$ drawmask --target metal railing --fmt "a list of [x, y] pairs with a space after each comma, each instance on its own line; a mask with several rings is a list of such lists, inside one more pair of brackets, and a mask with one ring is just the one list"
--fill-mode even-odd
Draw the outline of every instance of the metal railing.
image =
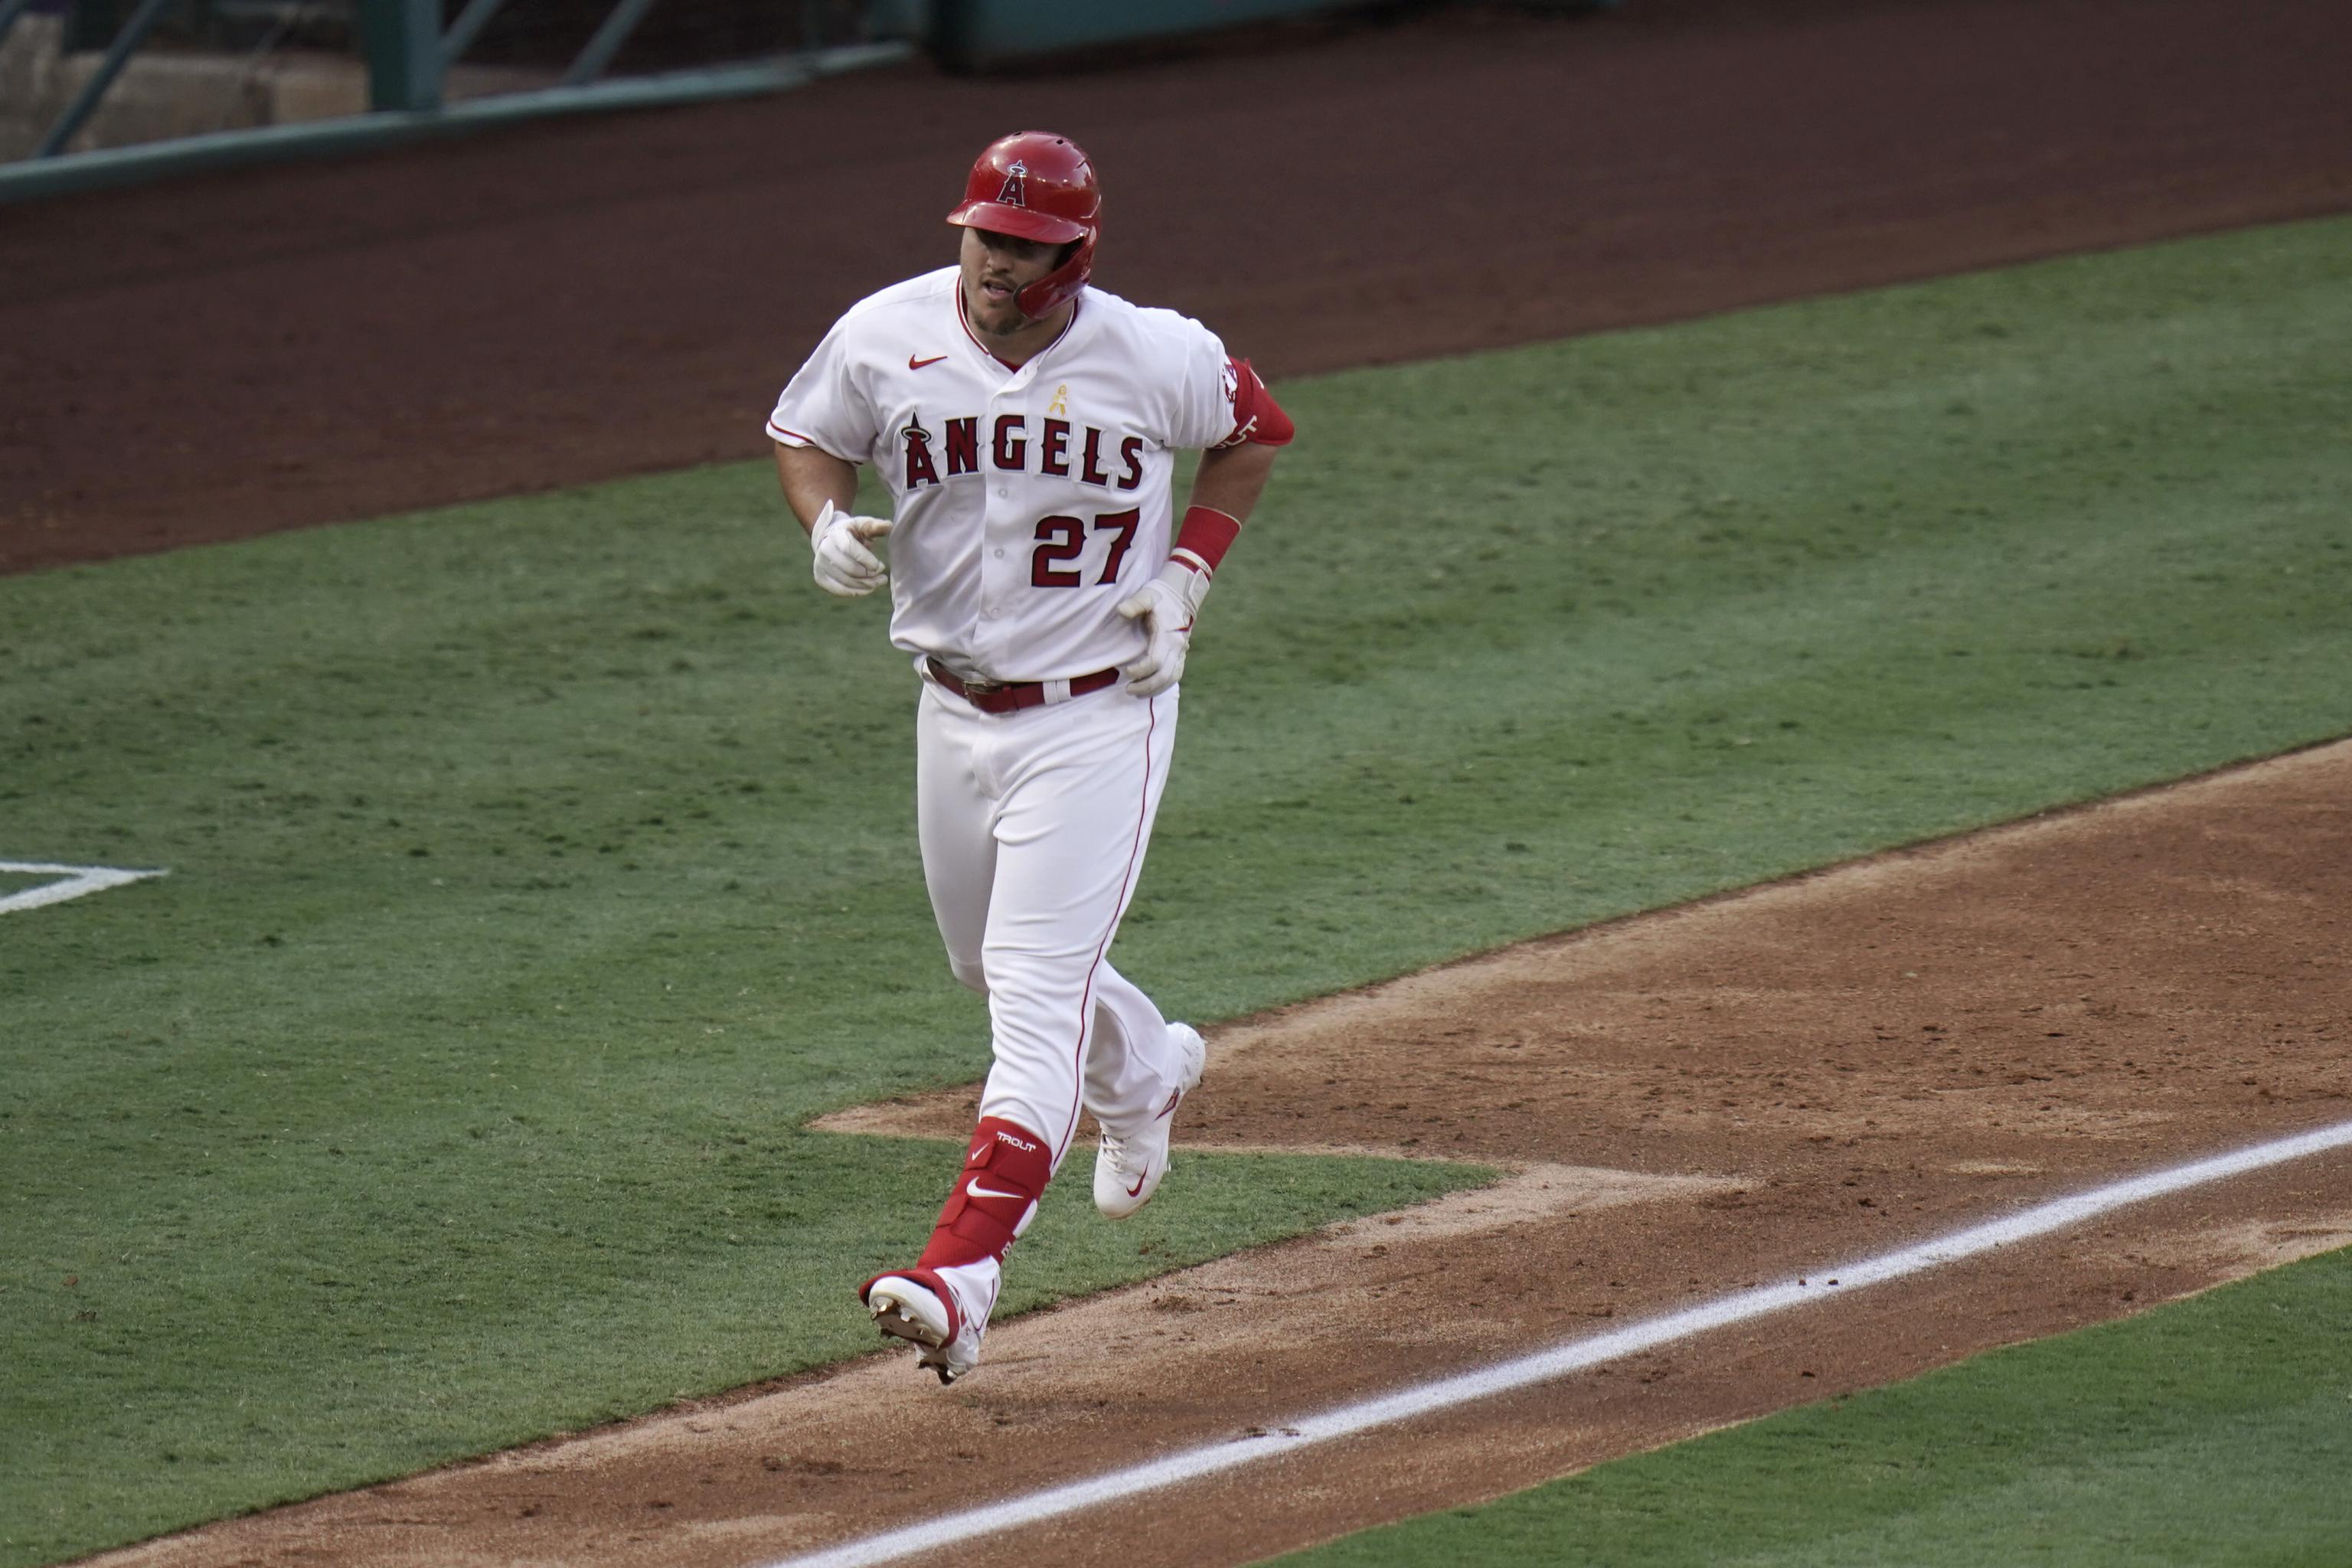
[[[914, 53], [910, 40], [827, 44], [828, 17], [839, 32], [842, 5], [802, 0], [798, 14], [800, 47], [765, 58], [624, 76], [612, 75], [615, 61], [657, 5], [659, 0], [616, 0], [559, 70], [499, 72], [545, 84], [451, 101], [449, 76], [507, 8], [507, 0], [468, 0], [445, 29], [441, 0], [358, 0], [349, 42], [364, 59], [366, 113], [205, 132], [131, 145], [67, 153], [167, 11], [188, 12], [187, 0], [136, 0], [95, 67], [23, 161], [0, 164], [0, 203], [131, 183], [172, 173], [362, 150], [497, 123], [562, 113], [712, 100], [785, 90], [833, 74], [902, 60]], [[850, 23], [860, 33], [898, 26], [921, 10], [900, 0], [878, 0]], [[507, 30], [540, 55], [563, 38], [561, 27]], [[0, 0], [1, 45], [35, 0]], [[78, 20], [86, 26], [111, 20], [97, 2]], [[596, 13], [567, 7], [563, 20], [575, 29]], [[793, 13], [776, 6], [766, 14], [790, 25]]]
[[[903, 60], [920, 44], [951, 70], [978, 70], [1046, 56], [1367, 6], [1365, 0], [745, 0], [711, 26], [721, 48], [747, 54], [745, 27], [799, 22], [796, 47], [780, 52], [771, 32], [763, 58], [614, 77], [614, 65], [656, 12], [660, 0], [612, 0], [583, 44], [571, 44], [595, 9], [577, 9], [583, 0], [554, 0], [563, 26], [517, 23], [507, 0], [467, 0], [444, 26], [444, 0], [74, 0], [73, 33], [100, 34], [131, 5], [97, 65], [24, 161], [0, 164], [0, 203], [154, 178], [166, 174], [380, 147], [499, 122], [572, 112], [704, 101], [781, 91], [836, 73]], [[341, 90], [359, 102], [359, 68], [347, 54], [353, 44], [363, 57], [366, 112], [201, 132], [130, 146], [66, 153], [169, 9], [207, 16], [329, 17], [346, 54]], [[512, 54], [517, 37], [528, 44], [529, 70], [488, 69], [513, 90], [451, 92], [451, 75], [473, 50]], [[635, 56], [680, 58], [679, 43], [704, 46], [706, 18], [670, 11]], [[0, 0], [0, 46], [35, 4], [53, 9], [58, 0]], [[1520, 0], [1566, 10], [1610, 9], [1620, 0]], [[844, 18], [866, 42], [827, 44], [828, 24]]]
[[[57, 156], [94, 112], [105, 93], [161, 17], [170, 0], [142, 0], [118, 33], [95, 72], [40, 140], [32, 156], [38, 158]], [[5, 27], [0, 27], [0, 37], [5, 37]]]

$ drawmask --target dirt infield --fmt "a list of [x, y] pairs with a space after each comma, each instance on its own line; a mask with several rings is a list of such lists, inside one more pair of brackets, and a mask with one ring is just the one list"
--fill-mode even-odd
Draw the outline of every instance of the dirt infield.
[[758, 454], [773, 393], [845, 302], [950, 254], [940, 221], [971, 152], [1015, 122], [1047, 123], [1080, 138], [1106, 170], [1105, 287], [1202, 316], [1273, 376], [1438, 354], [2352, 206], [2352, 11], [2303, 0], [1636, 0], [1610, 17], [1572, 21], [1468, 8], [1246, 53], [1023, 82], [948, 80], [921, 67], [850, 78], [769, 101], [522, 129], [425, 150], [0, 210], [0, 572]]
[[[533, 129], [365, 162], [283, 170], [0, 213], [0, 572], [749, 455], [776, 384], [849, 298], [946, 254], [933, 213], [968, 152], [1015, 121], [1055, 124], [1089, 144], [1108, 174], [1105, 286], [1198, 312], [1279, 375], [1460, 351], [2352, 206], [2352, 10], [2296, 0], [1633, 0], [1611, 18], [1572, 22], [1475, 10], [1097, 75], [973, 83], [909, 67], [761, 103]], [[893, 1355], [492, 1460], [217, 1526], [97, 1560], [110, 1563], [750, 1563], [1293, 1418], [1319, 1406], [1943, 1232], [2017, 1205], [2243, 1142], [2352, 1118], [2352, 744], [1527, 947], [1224, 1029], [1181, 1136], [1204, 1147], [1347, 1147], [1505, 1163], [1506, 1184], [1001, 1326], [980, 1374], [944, 1393]], [[2352, 1160], [2336, 1154], [1522, 1393], [956, 1552], [960, 1563], [1222, 1564], [1521, 1486], [1616, 1455], [2175, 1297], [2271, 1261], [2352, 1241]], [[839, 1117], [839, 1129], [963, 1134], [970, 1106], [956, 1097]]]
[[[2026, 1204], [2254, 1140], [2352, 1119], [2352, 742], [2140, 796], [1527, 946], [1222, 1030], [1181, 1136], [1199, 1147], [1354, 1147], [1501, 1162], [1525, 1173], [1504, 1187], [1234, 1258], [993, 1329], [981, 1371], [944, 1392], [903, 1352], [585, 1436], [205, 1530], [99, 1561], [112, 1565], [641, 1563], [737, 1568], [1297, 1420], [1323, 1407], [1934, 1237]], [[1713, 1333], [1445, 1415], [1423, 1418], [954, 1551], [957, 1563], [1165, 1568], [1244, 1563], [1360, 1527], [1516, 1489], [1623, 1453], [2163, 1301], [2281, 1259], [2352, 1242], [2352, 1157], [2340, 1152], [2152, 1204], [1979, 1259]], [[973, 1107], [955, 1095], [835, 1117], [835, 1128], [963, 1137]]]

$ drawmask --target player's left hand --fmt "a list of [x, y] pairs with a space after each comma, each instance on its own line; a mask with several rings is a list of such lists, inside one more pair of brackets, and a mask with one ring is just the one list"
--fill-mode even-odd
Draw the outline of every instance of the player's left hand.
[[1142, 656], [1120, 668], [1129, 679], [1126, 689], [1137, 698], [1150, 698], [1171, 688], [1181, 679], [1188, 656], [1190, 637], [1210, 584], [1208, 578], [1171, 560], [1154, 579], [1117, 606], [1118, 613], [1126, 619], [1141, 621], [1149, 640]]

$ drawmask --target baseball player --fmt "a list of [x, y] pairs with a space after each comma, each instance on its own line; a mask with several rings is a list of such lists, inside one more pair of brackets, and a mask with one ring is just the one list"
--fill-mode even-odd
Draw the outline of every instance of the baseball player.
[[[1202, 1076], [1206, 1046], [1191, 1026], [1171, 1021], [1105, 958], [1135, 889], [1172, 753], [1188, 645], [1203, 599], [1293, 427], [1257, 375], [1199, 322], [1089, 287], [1099, 227], [1099, 186], [1087, 154], [1063, 136], [1024, 132], [983, 151], [949, 221], [960, 233], [956, 263], [891, 286], [851, 307], [782, 391], [769, 424], [784, 496], [810, 536], [816, 583], [842, 597], [891, 587], [890, 637], [922, 681], [917, 708], [918, 828], [927, 889], [955, 978], [988, 997], [993, 1050], [976, 1130], [930, 1237], [913, 1266], [868, 1279], [860, 1297], [885, 1334], [913, 1342], [944, 1384], [975, 1365], [1007, 1254], [1073, 1141], [1082, 1107], [1097, 1120], [1094, 1200], [1114, 1220], [1142, 1208], [1167, 1173], [1173, 1113]], [[888, 519], [853, 515], [858, 464], [872, 464], [893, 500]], [[1174, 453], [1202, 451], [1181, 522], [1171, 501]]]

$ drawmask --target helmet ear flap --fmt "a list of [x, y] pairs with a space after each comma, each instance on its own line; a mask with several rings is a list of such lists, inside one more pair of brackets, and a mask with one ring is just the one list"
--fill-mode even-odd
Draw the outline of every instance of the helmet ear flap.
[[1085, 236], [1078, 241], [1060, 266], [1045, 277], [1023, 288], [1015, 297], [1015, 307], [1029, 320], [1040, 319], [1078, 295], [1089, 279], [1096, 244], [1096, 229], [1090, 225]]

